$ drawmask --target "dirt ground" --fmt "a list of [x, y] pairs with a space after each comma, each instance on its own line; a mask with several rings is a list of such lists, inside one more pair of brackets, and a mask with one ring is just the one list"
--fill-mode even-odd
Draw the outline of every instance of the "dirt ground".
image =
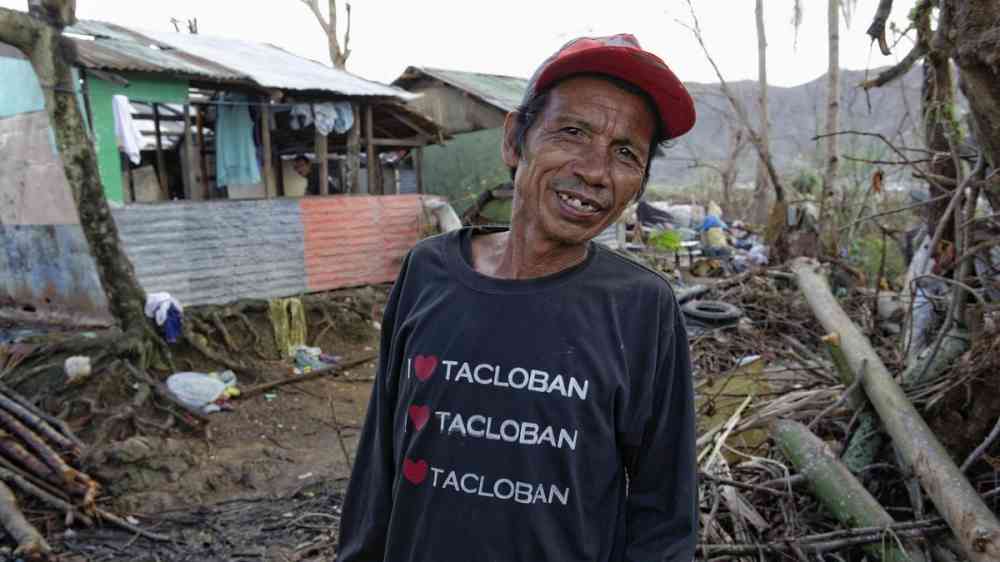
[[[76, 525], [65, 531], [60, 521], [51, 520], [45, 533], [54, 549], [67, 562], [126, 560], [135, 561], [332, 560], [341, 502], [351, 470], [344, 451], [353, 458], [374, 378], [378, 330], [371, 324], [359, 338], [357, 333], [323, 352], [339, 355], [345, 365], [366, 357], [373, 359], [336, 374], [282, 386], [262, 394], [234, 401], [234, 410], [211, 414], [207, 437], [175, 432], [166, 437], [149, 435], [118, 442], [104, 452], [92, 472], [107, 488], [105, 507], [149, 531], [169, 537], [170, 541], [152, 540], [113, 526], [89, 529]], [[263, 372], [246, 386], [295, 376], [289, 362], [270, 361], [258, 364]], [[2, 561], [10, 551], [0, 551]]]

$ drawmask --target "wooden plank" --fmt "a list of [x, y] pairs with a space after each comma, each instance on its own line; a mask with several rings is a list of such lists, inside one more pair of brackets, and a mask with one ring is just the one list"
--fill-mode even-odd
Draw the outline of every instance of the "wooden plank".
[[197, 175], [195, 169], [195, 165], [194, 140], [192, 136], [192, 129], [190, 125], [189, 112], [190, 108], [190, 104], [184, 104], [183, 108], [185, 117], [184, 122], [183, 140], [185, 153], [187, 162], [187, 167], [183, 170], [184, 176], [184, 196], [186, 200], [192, 200], [195, 190]]
[[202, 107], [198, 106], [196, 115], [198, 144], [200, 156], [199, 163], [201, 174], [201, 186], [203, 195], [203, 199], [211, 199], [211, 191], [208, 182], [208, 173], [206, 159], [206, 153], [204, 127], [204, 115]]
[[394, 116], [398, 120], [412, 129], [420, 135], [433, 138], [435, 136], [423, 128], [416, 124], [416, 123], [399, 112], [387, 106], [386, 108], [387, 112]]
[[368, 194], [378, 195], [382, 194], [382, 187], [378, 182], [380, 162], [375, 149], [373, 127], [373, 105], [367, 104], [365, 108], [366, 134], [366, 142], [368, 190]]
[[319, 169], [319, 195], [329, 195], [329, 190], [328, 173], [329, 169], [328, 150], [328, 140], [326, 136], [317, 131], [315, 138], [315, 153]]
[[266, 197], [269, 198], [273, 196], [272, 189], [276, 190], [276, 185], [274, 177], [270, 121], [270, 104], [263, 104], [260, 112], [261, 128], [261, 144]]
[[159, 104], [155, 102], [152, 104], [154, 120], [156, 147], [157, 177], [161, 192], [165, 198], [169, 200], [169, 194], [166, 176], [166, 167], [162, 144], [162, 135], [160, 123]]
[[420, 138], [398, 139], [376, 137], [372, 139], [372, 143], [376, 146], [397, 147], [421, 147], [429, 143], [424, 139]]
[[351, 193], [360, 193], [360, 183], [359, 179], [360, 161], [360, 139], [361, 119], [360, 108], [359, 104], [352, 102], [352, 109], [354, 116], [353, 125], [348, 133], [347, 150], [345, 163], [347, 167], [347, 174], [348, 180], [346, 192]]

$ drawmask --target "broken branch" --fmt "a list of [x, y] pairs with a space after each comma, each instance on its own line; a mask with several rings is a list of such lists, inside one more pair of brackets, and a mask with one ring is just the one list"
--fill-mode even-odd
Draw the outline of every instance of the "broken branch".
[[818, 271], [818, 263], [813, 260], [800, 258], [792, 261], [792, 269], [798, 280], [798, 284], [815, 316], [828, 331], [839, 333], [850, 367], [858, 373], [867, 359], [868, 371], [862, 383], [868, 396], [900, 454], [913, 468], [923, 487], [958, 538], [968, 558], [975, 562], [1000, 559], [1000, 522], [979, 496], [898, 385], [867, 339], [845, 313]]

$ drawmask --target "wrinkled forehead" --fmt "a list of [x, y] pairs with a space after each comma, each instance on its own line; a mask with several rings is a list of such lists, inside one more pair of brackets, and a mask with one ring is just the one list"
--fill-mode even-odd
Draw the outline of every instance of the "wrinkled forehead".
[[565, 79], [555, 84], [549, 92], [550, 99], [546, 105], [545, 119], [579, 118], [587, 120], [591, 126], [614, 129], [617, 134], [626, 134], [630, 137], [635, 136], [644, 143], [648, 143], [655, 131], [657, 116], [654, 108], [649, 100], [639, 92], [624, 87], [617, 81], [599, 76], [579, 76]]

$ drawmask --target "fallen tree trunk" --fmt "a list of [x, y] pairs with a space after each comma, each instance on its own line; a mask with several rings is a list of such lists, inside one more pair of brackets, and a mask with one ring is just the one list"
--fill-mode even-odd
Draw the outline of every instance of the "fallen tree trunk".
[[1000, 561], [1000, 522], [985, 504], [900, 388], [867, 339], [846, 314], [832, 294], [824, 277], [820, 274], [816, 260], [801, 258], [792, 261], [791, 267], [814, 314], [827, 331], [840, 333], [841, 343], [854, 373], [865, 372], [863, 386], [901, 456], [912, 466], [924, 489], [959, 540], [966, 555], [973, 562]]
[[[809, 481], [814, 493], [841, 523], [849, 526], [876, 527], [887, 528], [895, 523], [893, 519], [878, 502], [829, 448], [826, 444], [801, 423], [789, 420], [777, 420], [771, 424], [770, 433], [785, 455], [792, 463]], [[921, 551], [916, 545], [903, 543], [905, 552], [890, 536], [887, 540], [864, 547], [869, 554], [886, 562], [927, 562]]]

